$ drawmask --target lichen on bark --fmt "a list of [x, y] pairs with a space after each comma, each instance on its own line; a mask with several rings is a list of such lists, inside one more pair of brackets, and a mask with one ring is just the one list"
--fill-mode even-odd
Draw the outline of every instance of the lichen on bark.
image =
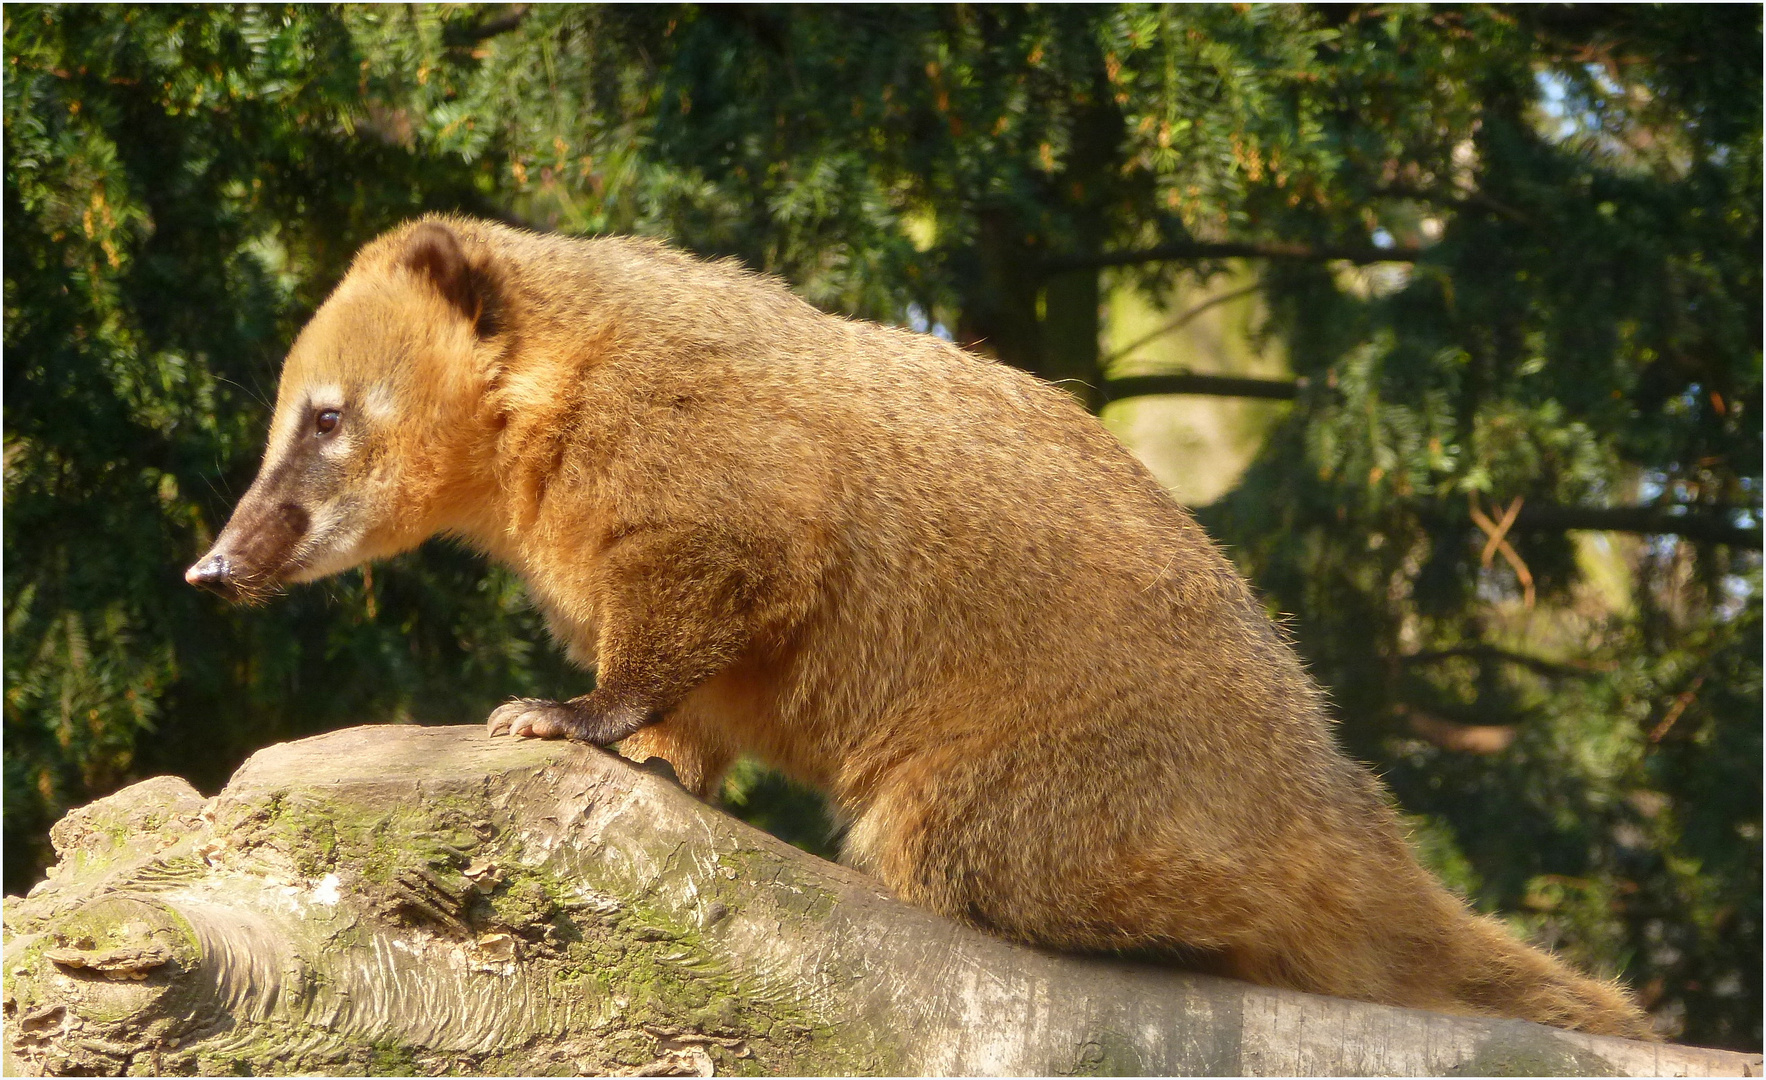
[[[774, 989], [749, 987], [741, 971], [707, 947], [697, 924], [676, 907], [649, 902], [648, 892], [671, 886], [668, 858], [653, 883], [635, 882], [632, 853], [601, 860], [564, 846], [525, 816], [535, 799], [581, 796], [563, 759], [599, 757], [581, 748], [524, 746], [508, 742], [464, 773], [369, 770], [339, 784], [272, 760], [253, 761], [223, 795], [205, 804], [185, 785], [159, 778], [77, 812], [56, 829], [59, 865], [52, 879], [8, 911], [8, 1049], [15, 1063], [37, 1072], [206, 1072], [599, 1072], [714, 1068], [719, 1072], [853, 1071], [882, 1059], [837, 1034], [833, 1021]], [[139, 938], [166, 939], [148, 967], [119, 973], [90, 964]], [[728, 877], [712, 876], [725, 911], [739, 900]], [[598, 876], [624, 892], [596, 888]]]

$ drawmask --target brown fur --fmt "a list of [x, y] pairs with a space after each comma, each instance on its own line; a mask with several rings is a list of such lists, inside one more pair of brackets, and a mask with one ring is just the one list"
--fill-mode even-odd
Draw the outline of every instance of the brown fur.
[[634, 239], [570, 240], [450, 217], [407, 226], [371, 243], [289, 354], [265, 473], [305, 436], [314, 385], [341, 389], [349, 434], [331, 489], [247, 494], [246, 504], [300, 504], [325, 523], [345, 512], [362, 526], [348, 545], [312, 538], [274, 576], [302, 580], [452, 532], [520, 572], [573, 659], [598, 666], [597, 691], [572, 703], [514, 703], [498, 713], [519, 732], [624, 739], [627, 756], [668, 758], [689, 788], [709, 796], [735, 754], [753, 753], [828, 793], [849, 824], [844, 855], [912, 902], [1014, 939], [1066, 949], [1179, 951], [1218, 970], [1272, 986], [1452, 1012], [1513, 1016], [1601, 1033], [1649, 1037], [1648, 1021], [1616, 986], [1583, 977], [1468, 910], [1416, 865], [1378, 783], [1335, 746], [1321, 695], [1240, 577], [1189, 516], [1105, 430], [1062, 392], [928, 336], [825, 316], [767, 279]]

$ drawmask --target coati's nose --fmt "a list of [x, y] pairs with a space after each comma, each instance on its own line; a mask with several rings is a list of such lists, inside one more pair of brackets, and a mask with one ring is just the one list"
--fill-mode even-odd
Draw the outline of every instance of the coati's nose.
[[212, 552], [190, 568], [185, 575], [187, 583], [218, 593], [223, 596], [230, 596], [235, 590], [234, 567], [223, 553]]

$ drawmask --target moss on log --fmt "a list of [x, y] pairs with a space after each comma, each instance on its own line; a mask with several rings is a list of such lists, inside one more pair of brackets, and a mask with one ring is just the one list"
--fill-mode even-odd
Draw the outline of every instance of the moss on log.
[[474, 728], [362, 727], [270, 748], [253, 757], [211, 801], [173, 777], [148, 780], [68, 815], [51, 834], [60, 860], [45, 883], [6, 904], [4, 1020], [7, 1073], [50, 1074], [874, 1074], [1759, 1075], [1760, 1057], [1577, 1035], [1521, 1022], [1452, 1017], [1301, 995], [1147, 966], [1053, 955], [1004, 943], [895, 901], [869, 878], [799, 852], [703, 804], [666, 779], [599, 749], [485, 736]]

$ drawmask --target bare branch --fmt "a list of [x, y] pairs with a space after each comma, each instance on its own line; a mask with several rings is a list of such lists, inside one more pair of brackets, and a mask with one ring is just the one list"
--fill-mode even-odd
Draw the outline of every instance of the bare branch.
[[[1530, 503], [1522, 508], [1515, 527], [1520, 530], [1552, 531], [1561, 530], [1582, 530], [1624, 532], [1651, 535], [1673, 535], [1700, 542], [1721, 544], [1758, 550], [1763, 545], [1760, 526], [1744, 527], [1733, 522], [1735, 508], [1671, 506], [1589, 507], [1538, 505]], [[1752, 511], [1753, 520], [1759, 520], [1759, 511]]]
[[1457, 752], [1484, 755], [1500, 753], [1512, 744], [1518, 733], [1513, 725], [1474, 725], [1445, 720], [1422, 711], [1401, 705], [1395, 711], [1405, 717], [1411, 730], [1416, 734], [1445, 749]]
[[[1603, 507], [1554, 506], [1529, 503], [1522, 506], [1512, 527], [1519, 531], [1583, 530], [1678, 536], [1695, 541], [1759, 550], [1763, 545], [1760, 525], [1744, 526], [1733, 521], [1738, 508], [1669, 506]], [[1295, 400], [1307, 386], [1307, 379], [1275, 380], [1241, 377], [1180, 373], [1121, 377], [1104, 381], [1103, 396], [1105, 403], [1140, 396], [1167, 395], [1193, 395], [1239, 397], [1279, 400]], [[1751, 516], [1758, 522], [1761, 512], [1752, 509]]]
[[1254, 293], [1261, 288], [1261, 284], [1255, 284], [1208, 298], [1185, 311], [1174, 319], [1123, 347], [1100, 359], [1099, 364], [1106, 369], [1114, 362], [1147, 344], [1181, 328], [1210, 309]]
[[1147, 249], [1069, 256], [1056, 256], [1043, 261], [1041, 268], [1045, 274], [1052, 274], [1070, 270], [1139, 264], [1150, 262], [1204, 260], [1230, 258], [1262, 258], [1319, 261], [1341, 260], [1359, 264], [1387, 262], [1415, 262], [1424, 256], [1424, 248], [1339, 247], [1277, 242], [1228, 242], [1216, 243], [1189, 241], [1159, 245]]
[[460, 32], [458, 39], [450, 43], [458, 45], [474, 45], [519, 28], [531, 11], [532, 5], [527, 3], [516, 3], [508, 6], [508, 10], [502, 14]]
[[1469, 206], [1479, 207], [1524, 224], [1534, 224], [1535, 218], [1479, 190], [1445, 190], [1395, 185], [1372, 192], [1375, 197], [1413, 200], [1431, 203], [1439, 208], [1460, 211]]
[[1280, 400], [1293, 400], [1307, 384], [1306, 379], [1276, 380], [1245, 377], [1176, 373], [1168, 374], [1130, 376], [1104, 381], [1103, 393], [1106, 401], [1142, 396], [1177, 394], [1262, 398]]
[[1453, 658], [1492, 659], [1527, 668], [1543, 675], [1561, 677], [1592, 678], [1599, 677], [1608, 669], [1584, 662], [1550, 660], [1493, 646], [1480, 644], [1435, 650], [1422, 651], [1399, 657], [1401, 662], [1407, 664], [1427, 664]]

